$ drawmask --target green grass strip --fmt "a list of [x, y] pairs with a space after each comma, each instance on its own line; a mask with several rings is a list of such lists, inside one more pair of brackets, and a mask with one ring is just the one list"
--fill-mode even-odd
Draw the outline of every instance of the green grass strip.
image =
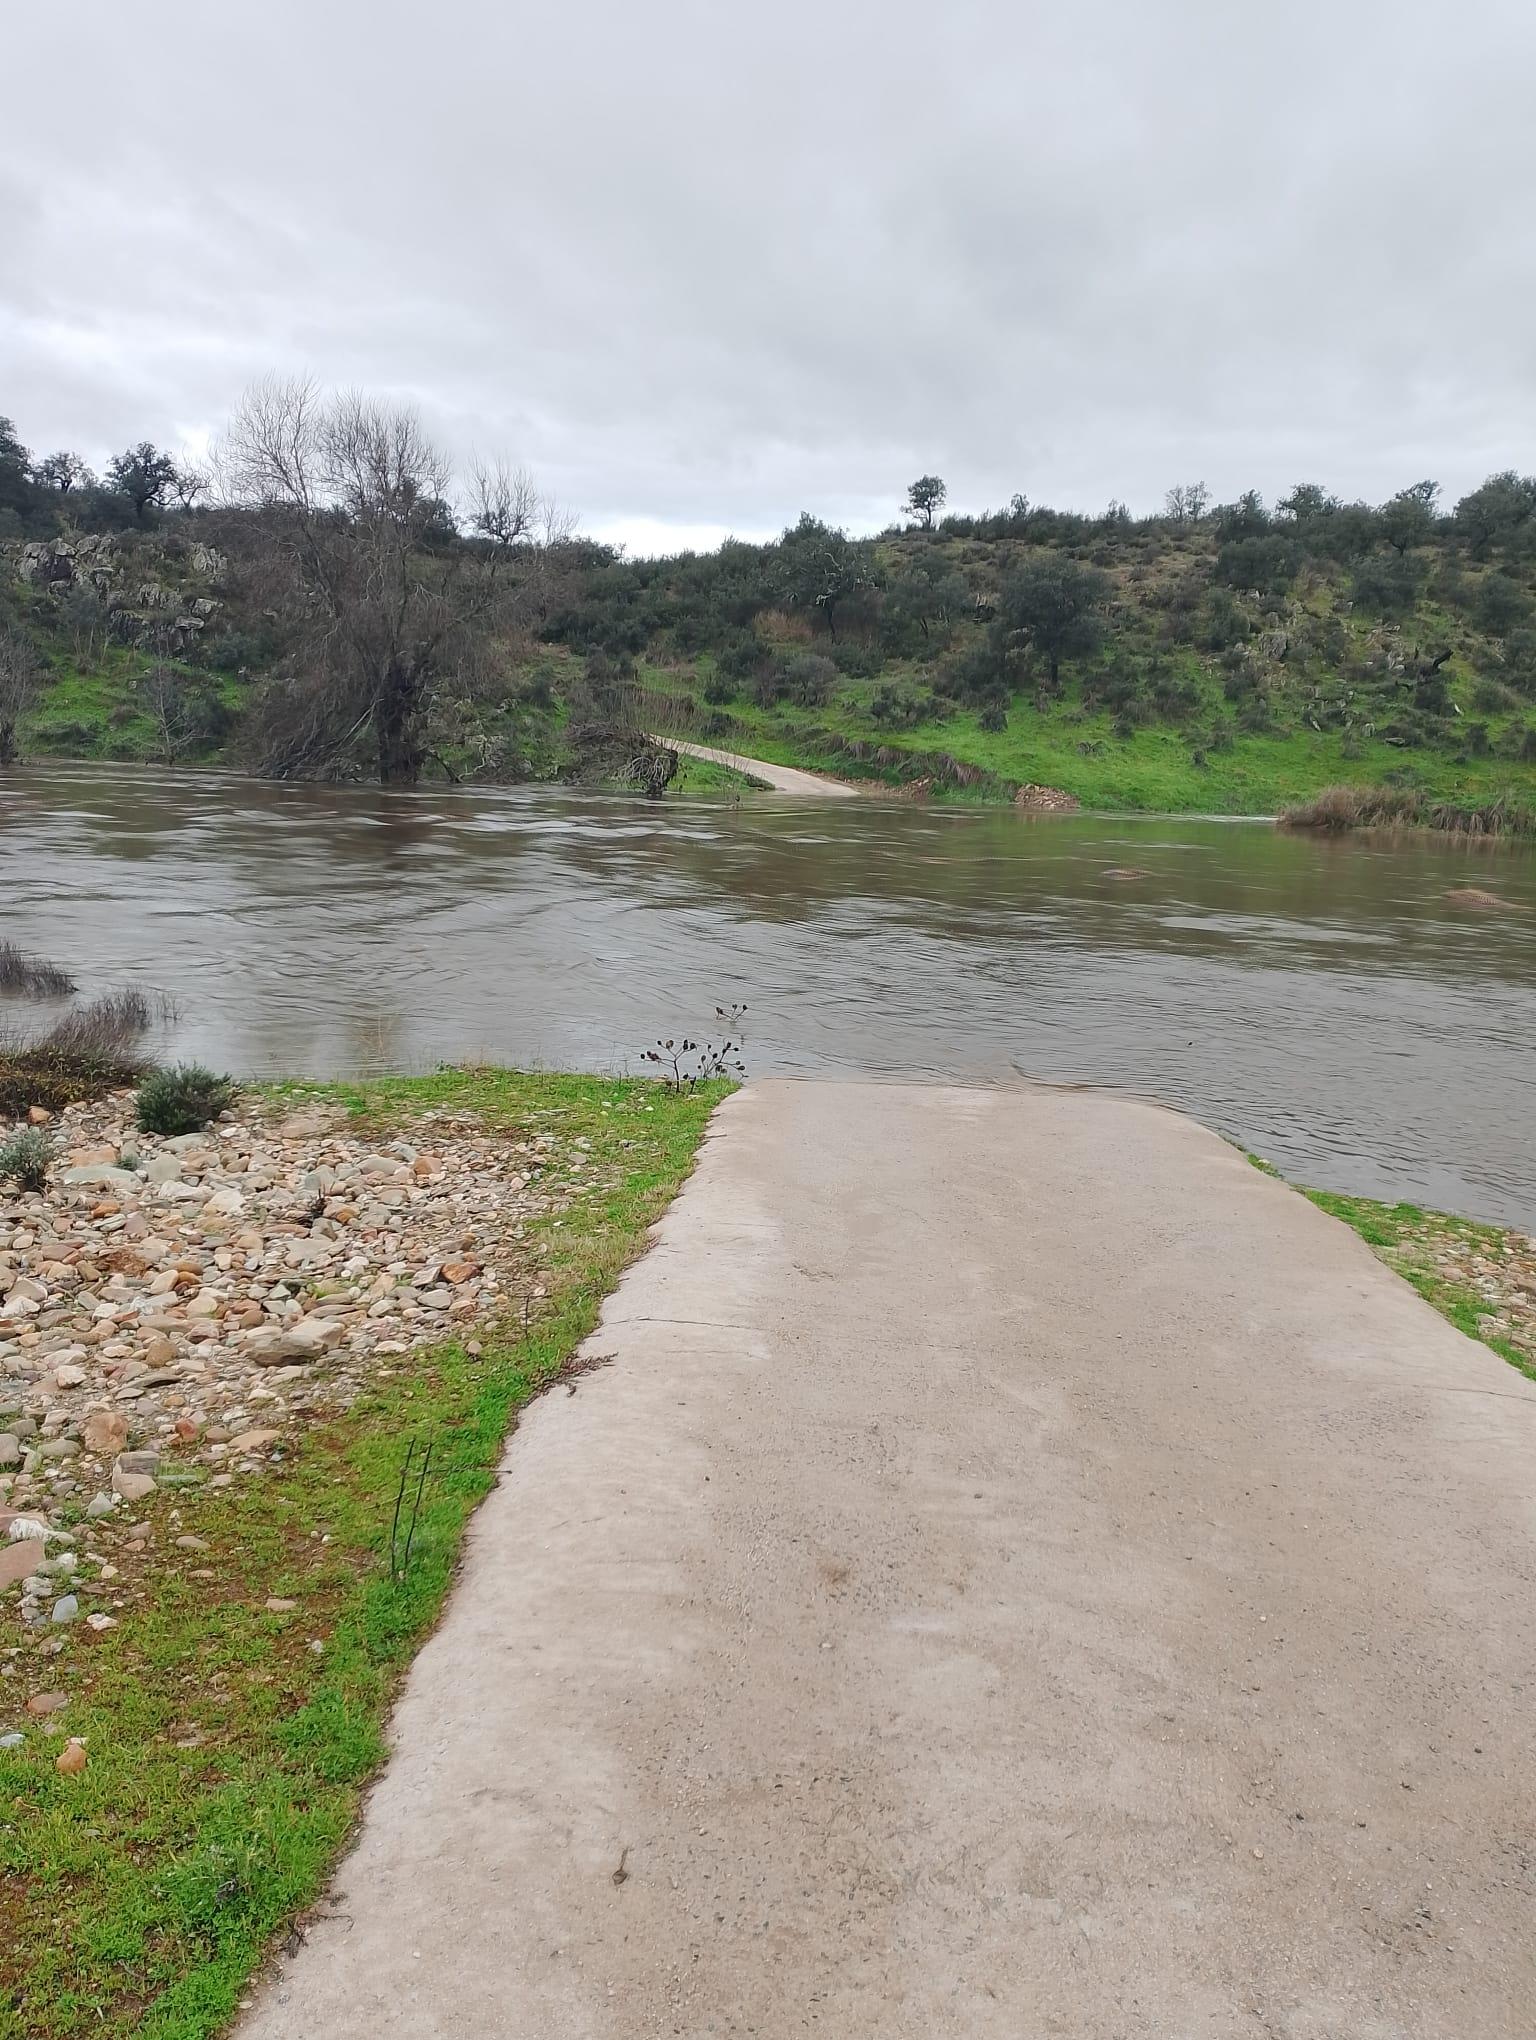
[[[279, 1463], [221, 1493], [166, 1486], [151, 1499], [154, 1545], [118, 1627], [98, 1637], [72, 1628], [59, 1658], [25, 1648], [2, 1689], [4, 1714], [21, 1716], [25, 1694], [48, 1687], [72, 1693], [63, 1728], [88, 1740], [89, 1768], [72, 1779], [54, 1769], [64, 1739], [31, 1732], [23, 1749], [0, 1753], [0, 2035], [5, 2040], [67, 2040], [132, 2032], [142, 2040], [200, 2040], [223, 2027], [265, 1951], [321, 1889], [380, 1759], [390, 1699], [443, 1606], [468, 1518], [491, 1486], [508, 1427], [595, 1325], [602, 1300], [685, 1178], [722, 1084], [677, 1097], [655, 1083], [459, 1070], [417, 1080], [280, 1088], [284, 1099], [336, 1098], [380, 1128], [402, 1126], [435, 1105], [480, 1113], [486, 1124], [561, 1137], [550, 1174], [585, 1140], [566, 1210], [529, 1226], [530, 1275], [548, 1290], [530, 1320], [477, 1329], [478, 1358], [459, 1339], [396, 1359], [346, 1415], [304, 1431]], [[390, 1528], [407, 1444], [431, 1437], [434, 1454], [407, 1571], [390, 1577]], [[296, 1601], [293, 1613], [268, 1612], [268, 1596]], [[205, 1551], [178, 1548], [182, 1534], [205, 1539]]]

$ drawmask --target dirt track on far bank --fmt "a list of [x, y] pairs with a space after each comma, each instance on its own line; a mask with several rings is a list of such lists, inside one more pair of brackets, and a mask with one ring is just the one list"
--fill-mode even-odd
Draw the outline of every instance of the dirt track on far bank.
[[435, 2040], [442, 2035], [594, 2040], [680, 2035], [936, 2040], [1526, 2040], [1536, 2024], [1536, 1595], [1536, 1387], [1446, 1325], [1352, 1235], [1193, 1123], [1152, 1107], [1090, 1094], [770, 1082], [727, 1101], [696, 1173], [588, 1346], [611, 1362], [540, 1404], [514, 1436], [443, 1627], [419, 1659], [394, 1723], [395, 1750], [329, 1908], [240, 2031], [245, 2040]]

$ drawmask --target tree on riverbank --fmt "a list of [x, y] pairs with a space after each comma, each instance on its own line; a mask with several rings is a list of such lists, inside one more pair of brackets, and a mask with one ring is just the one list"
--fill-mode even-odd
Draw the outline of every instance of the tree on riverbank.
[[228, 500], [248, 513], [241, 522], [243, 558], [264, 607], [276, 616], [286, 655], [253, 720], [254, 751], [261, 768], [282, 778], [335, 770], [361, 739], [369, 744], [378, 781], [396, 787], [416, 784], [428, 755], [428, 727], [437, 692], [448, 676], [469, 687], [494, 663], [497, 641], [533, 616], [559, 519], [526, 475], [501, 464], [474, 468], [462, 501], [454, 502], [452, 466], [410, 410], [352, 395], [326, 396], [309, 383], [267, 381], [249, 391], [220, 450], [220, 473]]
[[43, 677], [43, 669], [32, 643], [20, 630], [13, 628], [0, 628], [0, 766], [14, 763], [18, 755], [18, 724], [39, 693]]

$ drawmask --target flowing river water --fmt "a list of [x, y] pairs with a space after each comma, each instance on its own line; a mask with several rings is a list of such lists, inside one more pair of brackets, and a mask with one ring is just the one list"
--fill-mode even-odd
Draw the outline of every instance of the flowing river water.
[[[545, 788], [388, 794], [122, 768], [47, 764], [0, 777], [0, 935], [68, 964], [91, 991], [132, 979], [170, 992], [179, 1012], [165, 1049], [246, 1075], [418, 1070], [455, 1058], [630, 1072], [656, 1036], [713, 1031], [716, 1005], [745, 1003], [748, 1073], [850, 1073], [1009, 1082], [1032, 1078], [1116, 1087], [1178, 1104], [1298, 1180], [1536, 1227], [1536, 853], [1527, 847], [1287, 836], [1262, 823], [1182, 818], [1021, 817], [1011, 812], [765, 796], [645, 802]], [[1501, 897], [1494, 910], [1454, 898], [1467, 887]], [[5, 1000], [0, 1021], [13, 1027], [28, 1014]]]

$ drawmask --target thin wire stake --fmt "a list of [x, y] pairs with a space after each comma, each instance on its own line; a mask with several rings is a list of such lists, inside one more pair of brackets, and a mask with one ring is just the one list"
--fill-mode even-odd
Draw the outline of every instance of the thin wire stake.
[[401, 1572], [408, 1570], [409, 1560], [421, 1503], [424, 1484], [431, 1461], [435, 1439], [429, 1439], [422, 1460], [408, 1531]]

